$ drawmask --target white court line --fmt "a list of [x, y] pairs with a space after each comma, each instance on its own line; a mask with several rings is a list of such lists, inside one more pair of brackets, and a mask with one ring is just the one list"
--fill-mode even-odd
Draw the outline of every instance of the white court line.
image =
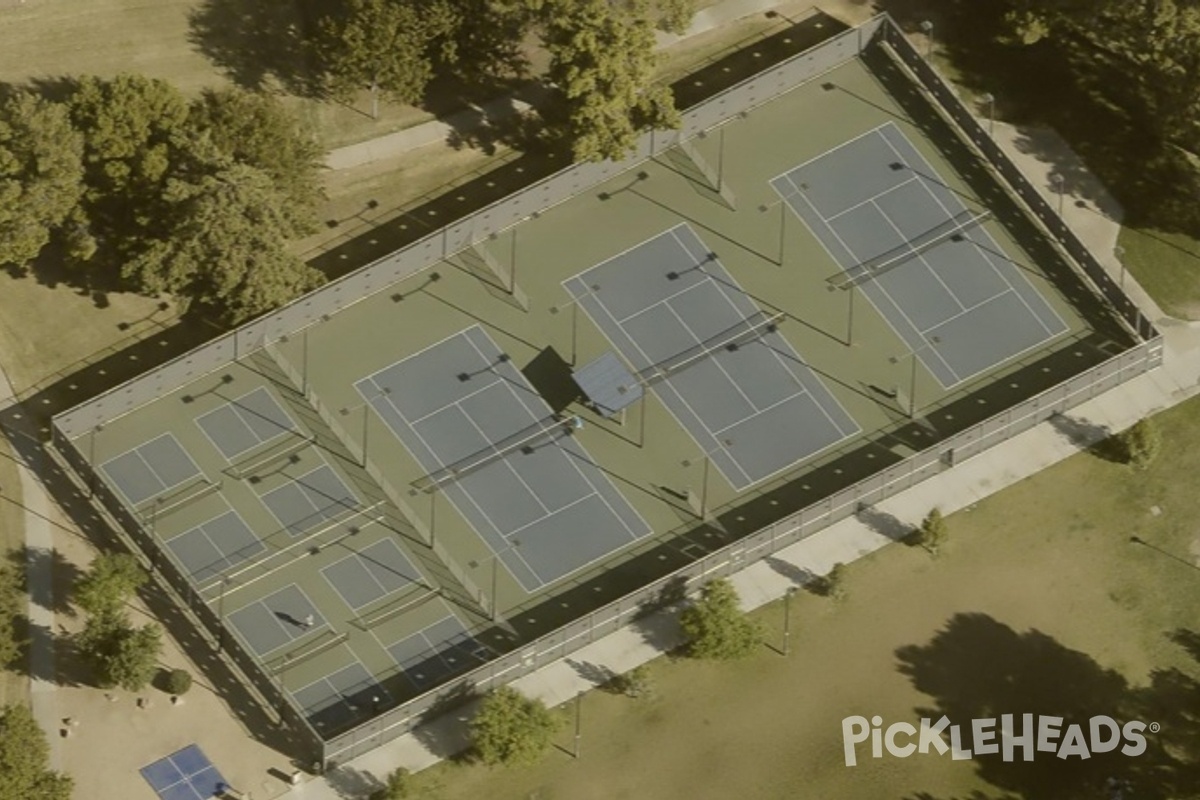
[[[429, 418], [438, 414], [450, 408], [458, 406], [462, 402], [471, 398], [489, 389], [494, 386], [505, 382], [504, 378], [497, 378], [496, 380], [451, 401], [434, 410], [414, 419], [404, 418], [407, 423], [414, 426]], [[390, 393], [387, 395], [382, 395], [390, 400]], [[398, 408], [396, 408], [397, 413], [400, 413]]]
[[[677, 292], [671, 294], [642, 309], [616, 321], [623, 326], [625, 322], [643, 314], [660, 306], [669, 304], [670, 301], [705, 284], [705, 281], [702, 279], [697, 282]], [[695, 265], [697, 266], [688, 269], [696, 269], [702, 274], [706, 274], [700, 264]]]
[[878, 205], [873, 203], [875, 208], [888, 224], [901, 238], [909, 249], [910, 257], [907, 261], [919, 260], [921, 264], [939, 284], [943, 287], [954, 302], [961, 310], [965, 308], [964, 304], [952, 289], [937, 274], [910, 240], [906, 240], [904, 232], [900, 230], [887, 212]]
[[810, 165], [821, 159], [879, 131], [893, 123], [888, 121], [839, 144], [799, 164], [794, 165], [767, 181], [771, 183], [784, 177], [791, 183], [790, 174]]
[[809, 394], [805, 388], [801, 385], [801, 390], [774, 402], [735, 422], [716, 431], [714, 434], [718, 436], [731, 428], [735, 427], [760, 415], [766, 413], [779, 406], [796, 398]]
[[[598, 270], [616, 260], [672, 232], [679, 227], [683, 227], [687, 223], [678, 223], [674, 226], [648, 237], [616, 253], [578, 273], [564, 280], [560, 283], [575, 302], [592, 291], [588, 288], [591, 283], [584, 278], [586, 276]], [[576, 295], [568, 286], [569, 282], [578, 280], [584, 284], [584, 290], [580, 295]]]
[[[563, 456], [572, 466], [576, 471], [577, 475], [592, 489], [592, 493], [600, 497], [602, 502], [607, 506], [612, 514], [625, 528], [631, 539], [635, 541], [640, 537], [634, 533], [622, 516], [616, 512], [609, 501], [590, 478], [585, 474], [580, 466], [576, 461], [574, 454], [567, 452], [567, 447], [555, 443], [555, 446], [559, 449]], [[515, 376], [512, 380], [505, 382], [510, 393], [518, 402], [527, 413], [534, 423], [540, 422], [538, 414], [528, 406], [516, 392], [513, 382], [519, 379], [524, 389], [525, 383], [524, 378], [517, 369], [509, 364]], [[547, 581], [535, 570], [532, 567], [520, 552], [519, 550], [511, 551], [508, 552], [515, 552], [520, 559], [530, 571], [534, 575], [546, 585], [553, 581]], [[541, 401], [541, 407], [537, 410], [549, 413], [551, 409], [538, 395], [532, 395]], [[652, 530], [649, 525], [645, 525], [648, 533]], [[480, 352], [481, 357], [487, 357], [476, 347], [477, 352]], [[511, 535], [503, 537], [507, 543]], [[580, 447], [581, 452], [586, 452], [581, 445]], [[641, 519], [635, 508], [634, 513]], [[601, 474], [602, 479], [606, 480], [608, 479]], [[640, 520], [645, 524], [645, 519]], [[583, 567], [578, 567], [574, 572]], [[539, 503], [542, 501], [539, 496]]]
[[[995, 274], [1009, 287], [1009, 291], [1013, 291], [1030, 314], [1048, 336], [1052, 338], [1057, 335], [1049, 329], [1005, 274], [999, 270], [989, 257], [982, 252], [979, 244], [970, 239], [969, 234], [966, 239], [974, 246], [977, 257], [985, 264], [987, 269]], [[1066, 324], [1056, 312], [1023, 276], [1018, 275], [1019, 279], [1025, 280], [1026, 285], [1035, 291], [1051, 313], [1067, 328]], [[993, 249], [999, 252], [1005, 252], [985, 228], [981, 228], [983, 234], [987, 239]], [[922, 184], [925, 189], [942, 208], [946, 210], [945, 206], [928, 185]], [[1013, 358], [1009, 356], [998, 364]], [[992, 367], [986, 367], [978, 371], [982, 372]], [[1002, 293], [998, 293], [993, 297], [999, 297]]]
[[[647, 364], [653, 366], [654, 362], [631, 335], [619, 323], [602, 299], [595, 295], [586, 298], [593, 301], [607, 318], [612, 321], [616, 328], [644, 358]], [[676, 414], [670, 403], [659, 397], [664, 407], [676, 422], [703, 452], [711, 452], [711, 444], [720, 445], [719, 441], [715, 440], [707, 445], [697, 439], [694, 425], [689, 425]], [[658, 394], [661, 386], [669, 391], [688, 412], [692, 414], [697, 423], [708, 433], [708, 429], [702, 418], [696, 413], [672, 384], [670, 378], [657, 381], [651, 389]], [[593, 320], [604, 337], [616, 352], [625, 353], [613, 339], [597, 319], [593, 315]], [[732, 486], [736, 485], [722, 469], [721, 465], [714, 463], [723, 478]], [[749, 476], [745, 474], [740, 464], [734, 462], [749, 482]], [[584, 304], [585, 313], [592, 314]]]
[[[227, 402], [192, 419], [201, 432], [214, 448], [228, 464], [232, 464], [233, 460], [258, 447], [263, 441], [259, 441], [230, 456], [219, 446], [201, 423], [201, 420], [211, 416], [223, 410], [233, 403]], [[246, 422], [240, 416], [235, 414], [239, 422], [246, 428], [250, 435], [244, 438], [258, 438]], [[240, 400], [254, 393], [253, 390], [236, 399]]]
[[[353, 552], [348, 555], [321, 568], [320, 572], [327, 582], [332, 586], [349, 608], [355, 611], [378, 600], [390, 593], [386, 589], [362, 562], [358, 552]], [[356, 606], [350, 602], [338, 587], [337, 583], [328, 575], [327, 571], [347, 561], [355, 560], [366, 574], [378, 587], [382, 594], [361, 606]]]
[[[724, 376], [735, 391], [743, 397], [751, 409], [757, 410], [757, 406], [742, 390], [723, 367], [716, 360], [715, 351], [710, 353], [704, 360], [713, 362]], [[668, 305], [668, 309], [702, 349], [706, 346], [703, 342], [673, 307]], [[710, 435], [714, 435], [707, 425], [701, 421]], [[710, 284], [716, 283], [710, 280]], [[740, 323], [735, 323], [734, 327]]]
[[[1056, 334], [1052, 333], [1046, 326], [1036, 312], [1032, 308], [1020, 292], [1015, 290], [1015, 288], [1005, 275], [998, 270], [988, 257], [979, 252], [980, 257], [986, 263], [987, 267], [997, 274], [1017, 295], [1030, 314], [1038, 323], [1047, 334], [1049, 338], [1053, 338]], [[939, 182], [943, 183], [940, 179], [940, 175], [937, 171], [911, 143], [900, 131], [900, 133], [906, 143], [913, 149], [920, 161], [925, 172], [930, 174], [939, 176]], [[1066, 328], [1070, 329], [1057, 313], [1045, 300], [1029, 282], [1021, 276], [1017, 276], [1025, 280], [1027, 286], [1035, 291], [1041, 300]], [[923, 183], [923, 188], [930, 193], [936, 203], [948, 214], [950, 213], [949, 209], [941, 201], [933, 191]], [[984, 234], [995, 250], [1003, 252], [1003, 250], [986, 229], [982, 229]], [[889, 147], [897, 156], [903, 162], [907, 165], [907, 162], [899, 152], [894, 144], [884, 136], [883, 137]], [[946, 187], [952, 197], [957, 203], [961, 210], [969, 210], [959, 197], [948, 187]], [[996, 366], [1009, 360], [1013, 357], [1009, 356], [1002, 360], [980, 370], [981, 372]], [[914, 169], [910, 165], [908, 169]], [[929, 177], [925, 180], [931, 180]]]
[[[772, 353], [774, 357], [792, 376], [822, 411], [843, 439], [858, 434], [862, 430], [853, 417], [830, 389], [824, 385], [820, 377], [805, 363], [800, 355], [786, 338], [780, 334], [780, 339], [790, 352], [790, 356], [786, 356], [774, 347], [764, 344]], [[834, 418], [825, 405], [814, 392], [809, 390], [795, 373], [793, 360], [802, 368], [808, 371], [813, 380], [823, 391], [853, 427], [847, 432]]]
[[869, 204], [875, 204], [877, 200], [909, 184], [918, 180], [916, 175], [877, 193], [868, 198], [845, 209], [825, 219], [828, 224], [845, 214]]
[[[914, 349], [906, 337], [898, 330], [888, 314], [875, 303], [865, 289], [862, 293], [875, 310], [897, 337], [910, 351], [915, 358], [917, 353], [931, 348]], [[835, 229], [825, 221], [819, 210], [801, 193], [802, 198], [822, 222], [828, 230], [841, 244], [853, 259], [859, 260], [853, 249], [849, 247]], [[877, 281], [872, 281], [872, 285], [879, 289], [909, 325], [914, 334], [923, 338], [921, 331], [908, 317], [900, 306]], [[841, 261], [827, 248], [822, 240], [822, 246], [842, 271], [849, 275], [849, 271], [843, 266]], [[935, 349], [932, 351], [951, 374], [958, 380], [957, 374]], [[935, 373], [935, 377], [941, 385], [941, 379]], [[854, 291], [854, 287], [850, 287], [849, 291]], [[817, 240], [821, 241], [821, 237], [817, 236]]]
[[433, 349], [454, 339], [464, 335], [470, 330], [482, 327], [477, 323], [469, 327], [453, 333], [402, 358], [363, 377], [359, 378], [355, 384], [370, 380], [378, 386], [378, 382], [374, 380], [377, 376], [397, 366], [413, 359]]
[[[532, 498], [540, 507], [543, 513], [543, 518], [550, 515], [550, 511], [538, 495], [515, 469], [507, 455], [500, 458], [499, 460], [508, 470], [517, 481], [525, 488]], [[468, 421], [480, 434], [485, 440], [489, 439], [483, 431], [472, 416], [463, 411]], [[491, 447], [495, 450], [496, 444], [492, 443]]]
[[[294, 636], [291, 630], [267, 604], [271, 597], [256, 599], [255, 604], [261, 605], [266, 611], [271, 619], [288, 637], [288, 641], [258, 656], [259, 660], [265, 660], [268, 656], [289, 645], [293, 642], [321, 629], [331, 627], [324, 614], [321, 614], [321, 624], [310, 628], [303, 628], [304, 632]], [[312, 601], [299, 584], [294, 582], [277, 590], [272, 595], [278, 594], [290, 587], [294, 587], [300, 594], [313, 612], [320, 613], [320, 607]], [[241, 608], [249, 608], [250, 604]]]

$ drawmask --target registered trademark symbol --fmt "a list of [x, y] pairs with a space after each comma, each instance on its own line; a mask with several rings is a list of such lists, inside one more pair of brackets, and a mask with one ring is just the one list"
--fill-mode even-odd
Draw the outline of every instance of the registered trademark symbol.
[[1148, 730], [1152, 733], [1158, 733], [1161, 728], [1160, 724], [1156, 722], [1151, 722], [1148, 727]]

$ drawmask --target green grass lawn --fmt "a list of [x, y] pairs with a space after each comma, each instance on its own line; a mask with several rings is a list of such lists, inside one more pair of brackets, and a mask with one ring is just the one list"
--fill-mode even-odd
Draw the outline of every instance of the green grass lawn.
[[1130, 272], [1168, 315], [1189, 320], [1200, 319], [1200, 242], [1186, 235], [1127, 227], [1120, 234], [1119, 244], [1124, 250], [1124, 259]]
[[[766, 647], [747, 663], [718, 664], [662, 659], [652, 664], [658, 699], [634, 700], [594, 692], [585, 697], [581, 760], [556, 749], [532, 769], [489, 769], [474, 765], [443, 764], [418, 776], [428, 796], [454, 800], [483, 797], [502, 799], [677, 798], [905, 798], [911, 800], [1102, 797], [1097, 787], [1111, 774], [1130, 775], [1138, 789], [1136, 797], [1193, 797], [1200, 789], [1195, 769], [1200, 753], [1193, 712], [1200, 700], [1200, 622], [1200, 534], [1195, 523], [1200, 506], [1191, 478], [1200, 467], [1200, 402], [1193, 401], [1159, 416], [1167, 444], [1158, 462], [1142, 474], [1083, 453], [949, 518], [952, 539], [937, 560], [916, 548], [893, 545], [850, 566], [847, 598], [838, 603], [804, 593], [793, 600], [791, 657], [784, 658]], [[1063, 761], [1040, 753], [1033, 764], [1005, 763], [996, 758], [960, 761], [929, 755], [875, 760], [862, 748], [858, 767], [844, 767], [839, 721], [850, 714], [881, 715], [888, 723], [947, 713], [956, 721], [1007, 713], [1059, 714], [1084, 720], [1093, 713], [1160, 723], [1163, 731], [1149, 746], [1169, 745], [1171, 756], [1191, 766], [1171, 767], [1164, 756]], [[756, 614], [777, 642], [782, 627], [779, 603]], [[1191, 631], [1193, 656], [1171, 638], [1179, 630]], [[572, 729], [565, 725], [559, 743], [569, 751]]]

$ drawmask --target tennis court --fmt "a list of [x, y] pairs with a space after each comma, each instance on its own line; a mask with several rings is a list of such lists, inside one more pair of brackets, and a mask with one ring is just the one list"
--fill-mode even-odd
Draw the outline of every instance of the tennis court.
[[805, 222], [843, 271], [833, 284], [849, 292], [858, 287], [944, 389], [952, 387], [1069, 331], [1069, 327], [983, 227], [987, 212], [968, 208], [896, 125], [890, 121], [773, 179], [772, 186]]
[[131, 506], [138, 506], [153, 498], [159, 498], [203, 473], [172, 433], [165, 433], [101, 464], [100, 469], [109, 480], [128, 501]]
[[261, 499], [283, 528], [294, 537], [310, 531], [317, 527], [336, 520], [347, 512], [360, 510], [361, 505], [353, 493], [326, 462], [321, 465], [261, 495]]
[[195, 583], [202, 584], [233, 570], [263, 551], [267, 548], [252, 531], [242, 516], [231, 509], [165, 541], [167, 545]]
[[690, 226], [682, 223], [566, 281], [564, 285], [644, 383], [649, 385], [733, 487], [741, 491], [859, 432], [859, 426], [777, 330], [784, 318], [767, 314], [743, 290]]
[[319, 731], [329, 733], [343, 729], [357, 720], [371, 715], [392, 704], [392, 698], [385, 688], [375, 681], [371, 674], [360, 661], [355, 661], [291, 693], [305, 715]]
[[416, 689], [422, 690], [438, 683], [450, 676], [486, 660], [487, 649], [473, 638], [459, 620], [451, 614], [443, 618], [412, 635], [386, 646], [387, 651], [400, 666], [406, 677]]
[[572, 436], [571, 421], [556, 419], [550, 408], [485, 331], [475, 325], [355, 383], [355, 387], [429, 475], [419, 485], [427, 491], [444, 493], [527, 591], [549, 584], [649, 534], [652, 530], [597, 467], [591, 457]]
[[260, 387], [196, 418], [196, 422], [209, 439], [228, 461], [232, 462], [240, 456], [296, 430], [296, 424], [265, 387]]
[[327, 627], [327, 623], [315, 604], [298, 584], [292, 583], [227, 615], [227, 620], [240, 635], [242, 639], [261, 659], [298, 639]]
[[386, 597], [423, 582], [420, 574], [392, 539], [384, 539], [355, 552], [321, 569], [322, 575], [348, 607], [356, 612]]
[[200, 748], [193, 744], [142, 768], [139, 772], [151, 787], [162, 800], [204, 800], [222, 795], [228, 788], [228, 784]]

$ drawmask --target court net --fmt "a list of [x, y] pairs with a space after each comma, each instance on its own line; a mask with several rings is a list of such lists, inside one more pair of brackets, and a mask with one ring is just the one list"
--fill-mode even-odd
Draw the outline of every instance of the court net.
[[558, 439], [570, 435], [580, 422], [577, 417], [560, 418], [556, 415], [532, 425], [494, 443], [474, 454], [426, 475], [412, 484], [418, 489], [425, 492], [432, 492], [445, 485], [461, 479], [516, 452], [529, 453]]
[[786, 315], [782, 313], [768, 313], [760, 310], [746, 319], [708, 339], [699, 343], [669, 359], [637, 372], [637, 378], [645, 387], [672, 376], [720, 351], [733, 351], [762, 337], [775, 331]]
[[902, 252], [890, 251], [877, 258], [860, 263], [829, 280], [834, 287], [843, 290], [858, 286], [918, 257], [946, 241], [962, 235], [968, 229], [977, 226], [991, 218], [991, 212], [986, 210], [978, 214], [974, 214], [968, 209], [901, 246]]

